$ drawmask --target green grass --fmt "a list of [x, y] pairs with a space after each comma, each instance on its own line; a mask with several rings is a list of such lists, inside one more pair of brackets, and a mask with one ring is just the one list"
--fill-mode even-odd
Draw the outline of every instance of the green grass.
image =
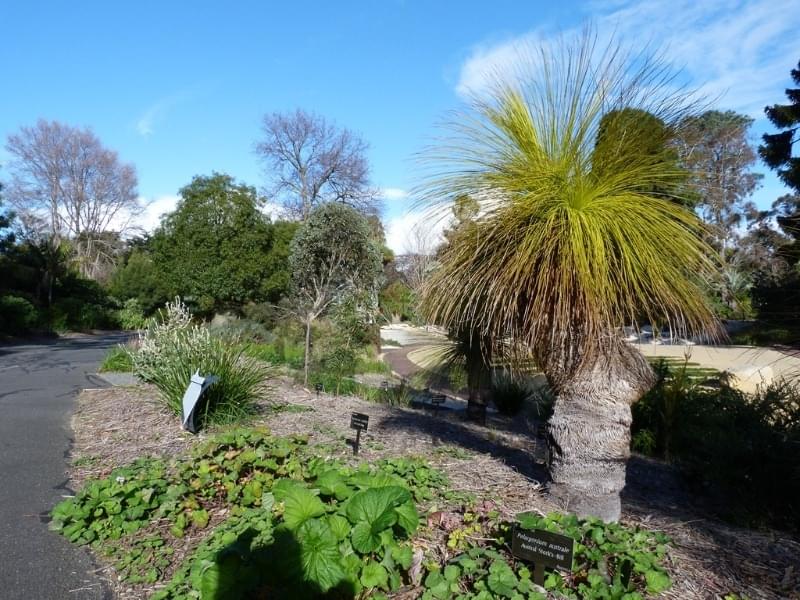
[[686, 362], [685, 359], [677, 357], [648, 357], [648, 360], [655, 369], [662, 361], [664, 365], [669, 368], [670, 373], [683, 368], [686, 363], [686, 376], [691, 380], [696, 382], [699, 381], [718, 380], [721, 374], [718, 370], [711, 368], [702, 366], [698, 363], [694, 362]]
[[99, 369], [99, 372], [132, 372], [133, 368], [130, 356], [126, 350], [120, 346], [116, 346], [109, 351], [104, 358]]
[[251, 343], [244, 347], [244, 354], [250, 357], [270, 363], [274, 365], [285, 365], [294, 369], [302, 369], [304, 361], [304, 350], [302, 344], [294, 344], [282, 340], [271, 343]]
[[356, 362], [355, 369], [355, 373], [360, 374], [372, 373], [385, 374], [391, 373], [391, 369], [389, 365], [381, 360], [363, 357], [359, 357]]

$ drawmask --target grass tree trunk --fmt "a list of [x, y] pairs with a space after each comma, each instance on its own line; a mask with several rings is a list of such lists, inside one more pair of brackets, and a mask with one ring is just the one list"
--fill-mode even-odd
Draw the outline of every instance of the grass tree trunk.
[[654, 376], [645, 358], [636, 350], [630, 347], [621, 347], [559, 381], [554, 411], [548, 426], [551, 445], [550, 483], [550, 496], [567, 510], [580, 516], [595, 516], [607, 521], [618, 521], [621, 514], [621, 493], [626, 483], [626, 467], [630, 452], [631, 407], [654, 382]]
[[461, 337], [465, 355], [465, 366], [467, 374], [468, 399], [467, 408], [467, 419], [485, 426], [487, 405], [491, 381], [490, 362], [490, 351], [491, 345], [488, 339], [481, 339], [477, 333], [468, 331], [461, 333]]

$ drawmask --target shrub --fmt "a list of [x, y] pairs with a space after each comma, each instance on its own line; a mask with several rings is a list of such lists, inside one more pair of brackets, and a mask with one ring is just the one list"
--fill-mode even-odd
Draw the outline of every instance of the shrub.
[[143, 309], [140, 302], [137, 298], [130, 298], [124, 302], [123, 307], [117, 311], [117, 319], [124, 330], [138, 330], [144, 328], [146, 324], [146, 320]]
[[232, 344], [211, 336], [208, 329], [192, 324], [191, 315], [179, 298], [167, 305], [161, 322], [153, 321], [139, 336], [139, 349], [131, 352], [134, 373], [145, 381], [153, 383], [159, 390], [166, 406], [174, 413], [180, 415], [182, 398], [192, 374], [198, 371], [203, 375], [214, 375], [219, 379], [205, 393], [197, 414], [201, 424], [211, 422], [219, 423], [232, 422], [242, 418], [252, 412], [257, 394], [266, 391], [264, 385], [270, 374], [268, 367], [262, 363], [243, 356], [242, 344]]
[[75, 331], [86, 331], [96, 329], [113, 329], [119, 326], [115, 312], [104, 305], [87, 302], [81, 299], [69, 297], [58, 300], [53, 304], [48, 312], [50, 327], [56, 332]]
[[18, 296], [9, 295], [5, 296], [0, 296], [0, 333], [5, 333], [15, 335], [25, 333], [35, 327], [39, 319], [39, 314], [33, 304], [24, 298]]
[[293, 369], [303, 369], [304, 354], [303, 345], [289, 342], [284, 337], [277, 337], [273, 343], [269, 344], [248, 344], [244, 350], [245, 354], [251, 357], [276, 365], [285, 365]]
[[231, 342], [258, 343], [272, 343], [277, 337], [260, 323], [246, 319], [231, 319], [223, 323], [217, 325], [213, 324], [208, 327], [213, 335], [223, 340]]
[[780, 381], [760, 388], [756, 394], [748, 395], [730, 387], [723, 381], [715, 388], [686, 381], [678, 371], [662, 366], [657, 385], [632, 407], [634, 449], [641, 449], [648, 432], [654, 435], [653, 454], [672, 460], [684, 473], [689, 481], [717, 499], [727, 512], [723, 516], [750, 524], [772, 523], [783, 528], [800, 528], [800, 508], [796, 500], [800, 495], [800, 391], [800, 384]]

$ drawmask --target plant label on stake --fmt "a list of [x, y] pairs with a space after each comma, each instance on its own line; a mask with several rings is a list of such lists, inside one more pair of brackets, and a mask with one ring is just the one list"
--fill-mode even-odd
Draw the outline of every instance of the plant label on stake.
[[544, 582], [544, 568], [558, 568], [571, 571], [573, 559], [574, 542], [573, 538], [538, 529], [532, 530], [523, 529], [518, 524], [512, 531], [512, 553], [515, 557], [534, 563], [534, 583], [543, 586]]
[[366, 431], [368, 427], [369, 416], [362, 413], [352, 413], [350, 424], [350, 428], [356, 430], [356, 440], [347, 440], [353, 447], [354, 456], [358, 454], [360, 443], [360, 436], [362, 431]]
[[218, 377], [211, 375], [204, 377], [199, 375], [199, 369], [191, 376], [189, 384], [182, 400], [182, 425], [184, 429], [194, 434], [198, 433], [195, 421], [195, 409], [204, 391], [214, 383], [218, 381]]

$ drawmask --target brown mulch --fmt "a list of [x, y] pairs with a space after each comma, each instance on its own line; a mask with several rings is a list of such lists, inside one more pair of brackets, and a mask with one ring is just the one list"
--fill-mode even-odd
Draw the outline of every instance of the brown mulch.
[[[404, 455], [423, 456], [447, 475], [454, 490], [474, 493], [481, 500], [491, 500], [506, 517], [528, 509], [545, 513], [556, 508], [543, 493], [544, 470], [536, 462], [541, 458], [525, 421], [493, 416], [485, 427], [469, 424], [445, 410], [437, 413], [370, 403], [351, 397], [318, 396], [284, 379], [273, 389], [271, 402], [264, 402], [256, 421], [267, 425], [275, 435], [306, 433], [321, 451], [343, 459], [356, 460], [345, 440], [354, 437], [349, 427], [350, 413], [356, 411], [370, 415], [369, 429], [362, 437], [358, 460], [368, 461]], [[678, 599], [722, 598], [729, 593], [753, 599], [800, 598], [800, 541], [784, 532], [740, 529], [709, 517], [682, 486], [675, 474], [662, 464], [637, 458], [632, 461], [624, 501], [623, 522], [666, 532], [675, 542], [670, 552], [670, 568], [674, 585], [663, 597]], [[77, 488], [88, 478], [106, 475], [112, 469], [142, 456], [175, 457], [186, 453], [194, 443], [213, 432], [194, 436], [182, 431], [177, 418], [160, 407], [154, 388], [144, 385], [82, 392], [72, 423], [74, 432], [72, 487]], [[118, 598], [139, 598], [143, 592], [123, 589], [109, 567], [106, 571]], [[186, 540], [180, 553], [191, 551], [193, 540]]]

